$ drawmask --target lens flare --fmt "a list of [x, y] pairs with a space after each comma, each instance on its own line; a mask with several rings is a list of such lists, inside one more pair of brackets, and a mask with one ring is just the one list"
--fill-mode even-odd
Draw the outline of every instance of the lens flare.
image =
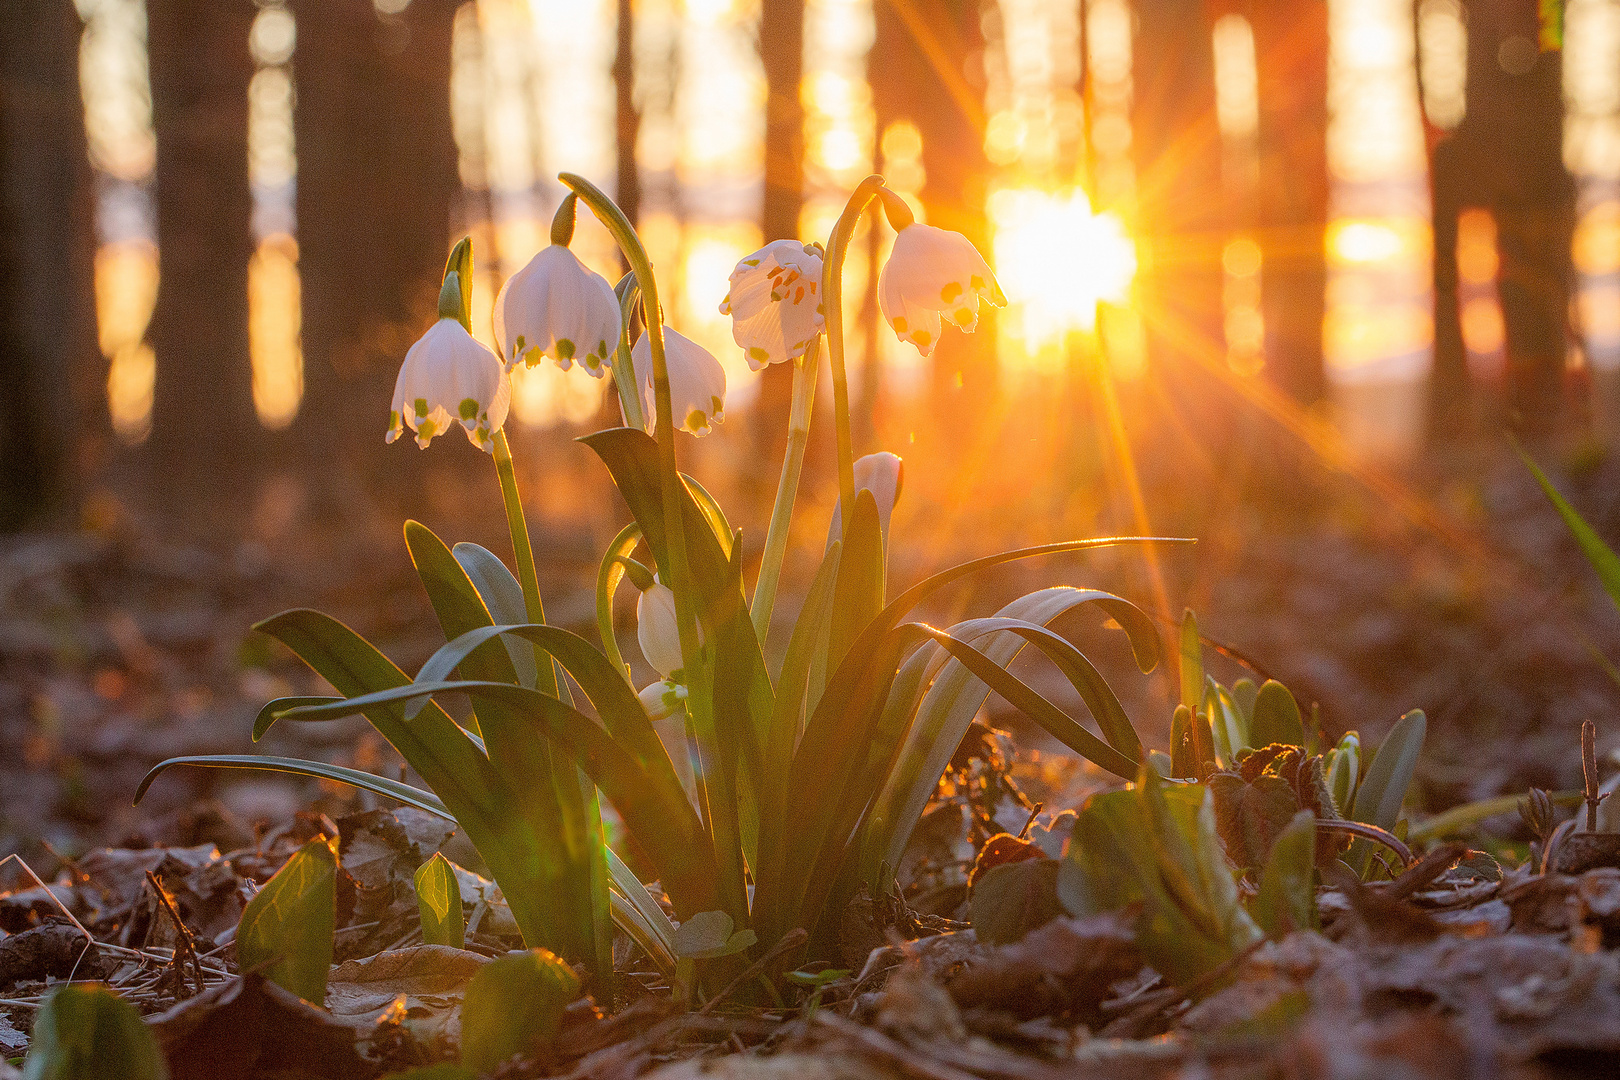
[[1009, 301], [1010, 319], [1021, 322], [1023, 342], [1031, 348], [1059, 339], [1072, 330], [1093, 330], [1099, 302], [1124, 303], [1137, 268], [1136, 248], [1116, 215], [1094, 214], [1087, 195], [1081, 190], [1061, 194], [1029, 189], [1004, 189], [993, 194], [990, 203], [996, 271]]

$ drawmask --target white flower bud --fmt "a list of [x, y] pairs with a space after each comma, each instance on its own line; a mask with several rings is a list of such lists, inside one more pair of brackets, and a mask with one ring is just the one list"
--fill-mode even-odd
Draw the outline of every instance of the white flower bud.
[[[853, 468], [856, 492], [866, 488], [872, 492], [878, 511], [881, 533], [887, 537], [893, 508], [901, 492], [903, 476], [903, 460], [896, 455], [888, 452], [878, 452], [856, 459]], [[842, 502], [835, 505], [828, 535], [828, 546], [842, 534]]]
[[966, 333], [976, 328], [980, 297], [1002, 307], [1006, 299], [985, 260], [965, 235], [913, 222], [898, 231], [891, 254], [880, 274], [877, 297], [882, 315], [902, 341], [911, 341], [923, 356], [928, 356], [940, 338], [942, 314]]
[[641, 593], [637, 602], [637, 636], [644, 657], [651, 666], [667, 679], [683, 668], [684, 660], [681, 647], [673, 591], [655, 577], [653, 585]]
[[393, 398], [387, 441], [392, 443], [408, 425], [416, 434], [417, 444], [425, 449], [435, 435], [443, 433], [459, 420], [472, 443], [487, 452], [493, 451], [493, 434], [501, 428], [507, 416], [511, 394], [510, 383], [496, 355], [472, 337], [456, 318], [441, 318], [409, 349], [399, 373]]
[[[666, 366], [669, 378], [672, 413], [676, 426], [697, 435], [708, 434], [712, 423], [722, 422], [726, 384], [725, 372], [718, 359], [701, 346], [666, 326], [664, 332]], [[656, 414], [650, 339], [644, 332], [631, 351], [636, 379], [641, 388], [644, 411], [650, 422]]]
[[823, 260], [818, 250], [795, 240], [781, 240], [772, 242], [739, 262], [729, 278], [729, 291], [719, 307], [719, 313], [732, 315], [734, 339], [754, 372], [773, 363], [799, 358], [807, 351], [813, 336], [824, 329], [824, 310], [820, 293]]
[[538, 253], [503, 285], [494, 304], [495, 339], [503, 351], [509, 371], [521, 362], [533, 368], [544, 356], [554, 359], [564, 371], [577, 359], [588, 373], [599, 378], [605, 375], [619, 341], [621, 330], [621, 311], [612, 287], [607, 280], [586, 267], [568, 247], [553, 243]]

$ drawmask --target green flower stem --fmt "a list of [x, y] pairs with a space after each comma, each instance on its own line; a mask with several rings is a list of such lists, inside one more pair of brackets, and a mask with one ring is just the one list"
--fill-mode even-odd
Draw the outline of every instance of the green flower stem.
[[[523, 594], [527, 619], [532, 623], [545, 623], [545, 618], [530, 538], [517, 486], [514, 465], [507, 437], [503, 429], [495, 431], [493, 452], [513, 547], [518, 577]], [[535, 645], [538, 684], [537, 689], [546, 694], [555, 695], [558, 689], [551, 657]]]
[[760, 572], [752, 601], [751, 614], [757, 638], [762, 648], [768, 635], [775, 595], [783, 563], [808, 437], [819, 364], [820, 338], [818, 334], [804, 355], [795, 360], [787, 447], [780, 481], [769, 525]]
[[621, 307], [621, 335], [611, 363], [615, 385], [626, 426], [647, 430], [639, 387], [635, 376], [631, 351], [630, 329], [635, 309], [642, 296], [633, 269], [615, 288]]
[[721, 760], [713, 711], [713, 675], [700, 647], [695, 604], [697, 598], [686, 545], [681, 480], [678, 470], [661, 307], [651, 263], [643, 244], [621, 209], [592, 183], [574, 174], [561, 172], [558, 179], [588, 205], [618, 243], [640, 287], [651, 356], [655, 404], [655, 426], [668, 558], [685, 679], [689, 692], [687, 708], [699, 746], [705, 824], [709, 827], [721, 876], [719, 891], [726, 909], [738, 926], [746, 926], [748, 917], [737, 800]]
[[822, 270], [822, 290], [831, 370], [833, 379], [840, 499], [844, 510], [842, 518], [847, 528], [855, 498], [850, 411], [844, 352], [844, 336], [842, 298], [842, 270], [849, 242], [861, 215], [884, 185], [883, 177], [874, 174], [864, 179], [852, 194], [830, 236]]

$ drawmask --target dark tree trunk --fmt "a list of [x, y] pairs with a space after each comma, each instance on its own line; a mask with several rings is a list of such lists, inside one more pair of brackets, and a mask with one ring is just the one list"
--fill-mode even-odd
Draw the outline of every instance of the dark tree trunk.
[[[804, 114], [800, 96], [803, 66], [804, 0], [763, 0], [758, 41], [767, 84], [764, 185], [761, 227], [765, 242], [798, 237], [804, 185]], [[790, 363], [771, 364], [761, 375], [758, 407], [754, 409], [756, 440], [762, 452], [773, 457], [785, 445], [793, 367]], [[760, 473], [761, 490], [768, 499], [775, 487]]]
[[0, 408], [7, 419], [0, 440], [0, 530], [24, 526], [65, 502], [75, 486], [74, 449], [91, 434], [104, 435], [107, 424], [90, 421], [90, 406], [98, 382], [92, 264], [93, 239], [91, 182], [78, 77], [78, 47], [81, 25], [70, 0], [0, 0], [0, 120]]
[[1465, 203], [1488, 207], [1496, 220], [1500, 261], [1498, 285], [1505, 327], [1508, 401], [1517, 425], [1529, 431], [1551, 430], [1561, 418], [1565, 363], [1570, 340], [1568, 312], [1571, 286], [1570, 248], [1574, 223], [1574, 184], [1562, 161], [1562, 53], [1538, 50], [1538, 6], [1535, 0], [1468, 0], [1468, 108], [1454, 138], [1460, 169], [1477, 187]]
[[1266, 370], [1271, 381], [1305, 406], [1317, 402], [1325, 392], [1322, 341], [1326, 283], [1325, 245], [1329, 195], [1326, 139], [1327, 123], [1328, 10], [1326, 0], [1253, 0], [1250, 16], [1255, 38], [1260, 110], [1258, 200], [1263, 312], [1266, 325]]
[[[882, 122], [908, 120], [920, 130], [925, 181], [920, 194], [928, 224], [965, 234], [989, 260], [991, 239], [985, 207], [990, 168], [984, 154], [983, 55], [985, 47], [979, 0], [942, 0], [925, 8], [905, 0], [875, 0], [876, 37], [869, 64], [876, 113]], [[944, 428], [963, 435], [950, 444], [966, 450], [975, 418], [989, 414], [996, 389], [996, 320], [993, 308], [982, 304], [976, 333], [944, 332], [933, 356], [933, 394]]]
[[1221, 255], [1225, 240], [1221, 185], [1221, 142], [1215, 107], [1211, 25], [1202, 0], [1138, 0], [1133, 69], [1134, 94], [1132, 143], [1137, 173], [1137, 230], [1142, 257], [1140, 288], [1149, 310], [1146, 322], [1150, 362], [1162, 366], [1185, 347], [1176, 343], [1190, 337], [1223, 352]]
[[616, 104], [616, 155], [617, 175], [616, 201], [633, 226], [639, 221], [640, 181], [636, 153], [640, 124], [640, 114], [635, 98], [634, 16], [632, 0], [617, 0], [617, 41], [613, 70]]
[[329, 457], [334, 440], [342, 436], [346, 463], [362, 467], [381, 453], [392, 386], [406, 350], [431, 321], [450, 236], [451, 209], [459, 184], [449, 102], [449, 74], [455, 0], [414, 0], [400, 15], [380, 15], [371, 0], [293, 0], [299, 36], [293, 63], [296, 93], [295, 134], [298, 158], [297, 210], [304, 311], [305, 396], [296, 427], [301, 441], [319, 456]]
[[1432, 139], [1429, 155], [1433, 241], [1433, 307], [1434, 339], [1428, 410], [1429, 437], [1442, 441], [1467, 433], [1472, 419], [1470, 376], [1461, 328], [1459, 265], [1457, 255], [1460, 215], [1468, 196], [1469, 185], [1461, 143], [1453, 137]]
[[250, 488], [241, 480], [254, 474], [266, 438], [253, 408], [247, 322], [247, 272], [253, 249], [247, 151], [248, 85], [254, 70], [247, 39], [257, 9], [252, 0], [212, 0], [204, 5], [177, 0], [147, 0], [148, 40], [154, 123], [157, 139], [155, 194], [161, 278], [149, 336], [157, 358], [150, 451], [155, 495], [178, 507], [184, 499], [206, 498], [191, 508], [229, 512], [227, 505]]

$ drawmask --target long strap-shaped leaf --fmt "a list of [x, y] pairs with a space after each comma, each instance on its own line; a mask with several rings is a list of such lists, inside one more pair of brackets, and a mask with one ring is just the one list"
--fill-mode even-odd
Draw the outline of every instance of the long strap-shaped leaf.
[[[467, 816], [490, 817], [507, 812], [496, 792], [499, 782], [491, 764], [465, 733], [438, 706], [425, 710], [407, 723], [398, 704], [362, 710], [375, 728], [446, 803], [458, 819]], [[322, 613], [308, 609], [293, 609], [256, 624], [255, 628], [280, 641], [347, 698], [410, 684], [410, 678], [370, 643], [342, 623]]]
[[472, 697], [502, 701], [530, 717], [558, 747], [567, 752], [613, 804], [657, 868], [670, 897], [684, 917], [716, 907], [716, 873], [706, 837], [678, 782], [670, 786], [641, 767], [630, 752], [594, 721], [553, 697], [507, 683], [461, 681], [413, 684], [340, 702], [294, 710], [288, 716], [331, 719], [423, 694], [464, 693]]
[[138, 804], [157, 777], [172, 767], [184, 765], [190, 766], [257, 770], [306, 776], [361, 788], [406, 804], [453, 822], [457, 820], [442, 800], [432, 793], [404, 783], [346, 767], [302, 759], [255, 755], [192, 755], [166, 759], [152, 768], [138, 786], [133, 802]]
[[[493, 622], [501, 624], [527, 623], [528, 619], [521, 584], [497, 555], [482, 546], [468, 542], [459, 542], [451, 548], [452, 555], [466, 573], [485, 605]], [[538, 688], [538, 666], [532, 647], [524, 643], [512, 641], [505, 644], [521, 685]]]
[[484, 627], [464, 633], [437, 650], [421, 667], [416, 680], [425, 683], [444, 682], [463, 659], [492, 638], [503, 635], [528, 641], [550, 653], [583, 688], [610, 733], [633, 755], [641, 766], [676, 787], [680, 785], [667, 753], [639, 699], [628, 683], [614, 672], [611, 662], [584, 638], [565, 629], [547, 625], [523, 624]]
[[[940, 645], [981, 681], [1075, 752], [1123, 778], [1134, 778], [1139, 766], [1073, 720], [1043, 696], [969, 644], [942, 631], [920, 623], [910, 623], [898, 628], [927, 636]], [[819, 907], [818, 898], [831, 892], [833, 879], [845, 858], [845, 845], [864, 814], [869, 793], [858, 789], [858, 777], [842, 787], [831, 814], [832, 821], [813, 863], [815, 879], [808, 886], [800, 918], [812, 918]]]
[[[889, 697], [875, 743], [896, 746], [896, 760], [877, 780], [883, 785], [862, 828], [859, 860], [851, 869], [856, 884], [863, 880], [876, 887], [882, 866], [893, 870], [947, 763], [991, 690], [945, 651], [931, 645], [909, 659]], [[1104, 592], [1055, 586], [1022, 596], [1005, 606], [996, 617], [965, 621], [949, 628], [953, 638], [976, 643], [989, 658], [1004, 668], [1016, 657], [1030, 634], [1038, 633], [1041, 641], [1064, 657], [1074, 672], [1066, 672], [1112, 745], [1127, 757], [1140, 757], [1140, 745], [1119, 701], [1094, 667], [1067, 642], [1043, 628], [1064, 613], [1089, 604], [1101, 605], [1132, 637], [1139, 664], [1155, 656], [1157, 632], [1149, 618], [1129, 602]], [[999, 634], [1022, 627], [1020, 634]]]

